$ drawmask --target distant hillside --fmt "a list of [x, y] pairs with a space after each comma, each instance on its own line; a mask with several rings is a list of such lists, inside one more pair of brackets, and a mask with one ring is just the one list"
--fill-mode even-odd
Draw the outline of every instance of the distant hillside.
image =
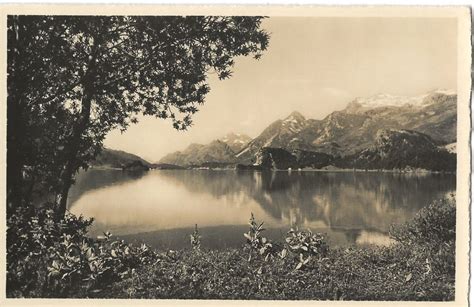
[[296, 167], [297, 163], [296, 157], [284, 149], [278, 148], [263, 147], [257, 152], [255, 165], [265, 168], [274, 169], [286, 169]]
[[123, 151], [104, 148], [102, 151], [90, 165], [97, 167], [122, 168], [126, 168], [134, 165], [138, 165], [137, 160], [142, 165], [149, 168], [151, 167], [151, 164], [137, 155], [131, 154]]
[[380, 130], [377, 134], [376, 140], [374, 145], [356, 154], [344, 157], [338, 164], [342, 167], [346, 167], [364, 169], [400, 169], [413, 168], [425, 169], [437, 171], [456, 171], [456, 155], [443, 148], [438, 147], [435, 143], [432, 138], [425, 134], [408, 130], [399, 130], [387, 129], [385, 130]]
[[[436, 145], [432, 138], [425, 134], [408, 130], [404, 130], [382, 129], [377, 132], [375, 143], [368, 148], [354, 154], [342, 157], [336, 157], [323, 153], [295, 150], [291, 152], [281, 148], [262, 147], [255, 155], [255, 161], [251, 166], [256, 169], [274, 169], [303, 168], [308, 167], [320, 169], [331, 166], [346, 169], [363, 169], [372, 170], [377, 169], [390, 170], [419, 169], [454, 172], [456, 169], [456, 155], [443, 148]], [[240, 165], [239, 169], [247, 169]]]
[[323, 153], [314, 152], [299, 150], [294, 150], [290, 152], [284, 149], [280, 148], [263, 147], [256, 153], [254, 166], [256, 166], [261, 169], [274, 169], [303, 168], [307, 167], [314, 168], [321, 168], [330, 165], [335, 162], [335, 158], [333, 156]]

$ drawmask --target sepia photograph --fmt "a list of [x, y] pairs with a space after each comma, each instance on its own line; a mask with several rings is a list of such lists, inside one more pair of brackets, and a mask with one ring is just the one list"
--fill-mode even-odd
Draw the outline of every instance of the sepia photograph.
[[381, 7], [377, 8], [285, 7], [233, 8], [136, 6], [30, 6], [2, 7], [5, 107], [2, 114], [4, 137], [4, 240], [4, 300], [20, 302], [33, 298], [54, 299], [236, 300], [293, 301], [416, 301], [467, 304], [467, 288], [469, 236], [469, 162], [470, 33], [471, 13], [468, 7]]

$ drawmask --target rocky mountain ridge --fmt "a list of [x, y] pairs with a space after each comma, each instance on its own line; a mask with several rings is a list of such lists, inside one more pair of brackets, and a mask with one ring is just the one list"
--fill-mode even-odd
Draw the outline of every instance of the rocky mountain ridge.
[[[246, 138], [236, 144], [235, 135], [214, 141], [207, 145], [191, 144], [186, 150], [168, 155], [159, 162], [185, 166], [206, 163], [237, 163], [245, 165], [288, 166], [320, 167], [325, 163], [339, 164], [354, 167], [372, 168], [389, 167], [398, 163], [387, 161], [409, 158], [402, 151], [394, 152], [381, 160], [374, 158], [381, 148], [387, 148], [381, 145], [382, 140], [393, 142], [393, 146], [413, 144], [413, 150], [423, 152], [418, 158], [438, 160], [432, 157], [440, 155], [451, 161], [448, 156], [443, 156], [446, 148], [452, 151], [456, 141], [456, 124], [457, 96], [453, 91], [438, 90], [414, 97], [405, 97], [382, 94], [366, 98], [357, 98], [352, 101], [342, 110], [333, 112], [321, 120], [307, 119], [299, 112], [293, 112], [285, 118], [277, 120], [265, 128], [255, 139]], [[269, 162], [264, 162], [267, 158], [274, 155], [278, 157]], [[276, 149], [281, 149], [293, 156], [296, 160], [281, 151]], [[448, 162], [446, 167], [453, 169], [452, 162]], [[435, 166], [420, 161], [419, 165]], [[429, 151], [423, 150], [425, 145], [429, 147]]]
[[368, 147], [375, 141], [376, 133], [381, 129], [407, 129], [422, 132], [432, 137], [437, 144], [448, 144], [456, 141], [456, 108], [457, 96], [448, 92], [431, 92], [431, 93], [410, 99], [400, 100], [400, 105], [395, 105], [395, 96], [378, 96], [366, 99], [369, 103], [362, 102], [360, 98], [354, 100], [343, 110], [333, 112], [321, 120], [305, 119], [301, 114], [294, 112], [287, 119], [275, 121], [236, 155], [243, 162], [249, 162], [260, 147], [268, 147], [283, 148], [290, 151], [296, 149], [322, 152], [333, 155], [350, 155]]
[[192, 144], [182, 151], [178, 151], [167, 155], [160, 159], [159, 163], [164, 163], [184, 166], [197, 165], [209, 162], [219, 162], [232, 163], [237, 162], [236, 153], [246, 146], [251, 139], [249, 136], [243, 134], [229, 133], [221, 139], [215, 140], [210, 143], [205, 145], [199, 144]]

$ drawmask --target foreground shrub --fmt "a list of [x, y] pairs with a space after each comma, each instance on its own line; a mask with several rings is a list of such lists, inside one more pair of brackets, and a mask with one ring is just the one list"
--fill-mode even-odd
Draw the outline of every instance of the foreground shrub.
[[[429, 282], [434, 284], [432, 291], [437, 287], [438, 297], [449, 297], [454, 298], [455, 268], [456, 215], [456, 205], [454, 195], [434, 202], [420, 210], [412, 221], [402, 225], [391, 228], [391, 236], [398, 242], [397, 247], [409, 251], [410, 258], [406, 262], [413, 270], [412, 278], [418, 277], [421, 283], [429, 283], [420, 286], [422, 288], [430, 287]], [[423, 295], [422, 291], [419, 295]]]
[[252, 212], [250, 217], [249, 224], [250, 228], [248, 232], [243, 234], [246, 239], [246, 244], [244, 248], [248, 250], [249, 254], [248, 259], [249, 263], [254, 255], [258, 255], [262, 257], [266, 261], [267, 261], [273, 258], [279, 249], [278, 245], [271, 242], [265, 237], [261, 234], [266, 230], [263, 227], [264, 221], [258, 224]]
[[194, 232], [190, 235], [190, 242], [193, 249], [198, 250], [201, 248], [201, 236], [199, 233], [197, 224], [196, 223]]
[[435, 246], [445, 243], [454, 243], [456, 231], [456, 208], [454, 195], [449, 196], [449, 197], [436, 201], [421, 209], [416, 215], [413, 220], [401, 225], [392, 227], [390, 232], [393, 239], [408, 246], [428, 244]]
[[24, 208], [19, 208], [16, 212], [9, 217], [7, 221], [7, 295], [16, 297], [19, 296], [39, 296], [46, 295], [49, 284], [49, 279], [47, 268], [50, 264], [50, 257], [55, 257], [56, 253], [55, 247], [59, 247], [63, 238], [74, 236], [81, 237], [85, 235], [87, 227], [92, 224], [92, 220], [88, 220], [68, 214], [65, 218], [58, 223], [54, 222], [54, 215], [52, 210], [43, 210], [31, 211]]
[[287, 235], [285, 240], [286, 244], [286, 250], [295, 255], [297, 260], [297, 264], [295, 269], [299, 269], [308, 264], [311, 260], [315, 259], [320, 260], [326, 256], [328, 252], [328, 246], [326, 241], [323, 235], [319, 233], [313, 234], [311, 230], [304, 231], [300, 231], [296, 229], [291, 228]]
[[111, 234], [107, 232], [102, 240], [95, 240], [86, 236], [87, 229], [93, 221], [67, 213], [61, 221], [55, 222], [53, 210], [38, 210], [30, 212], [20, 208], [16, 213], [11, 215], [8, 220], [7, 237], [7, 297], [56, 297], [93, 296], [107, 288], [114, 282], [126, 277], [131, 274], [131, 270], [139, 266], [149, 264], [157, 260], [157, 255], [145, 245], [137, 247], [126, 244], [122, 241], [110, 240]]

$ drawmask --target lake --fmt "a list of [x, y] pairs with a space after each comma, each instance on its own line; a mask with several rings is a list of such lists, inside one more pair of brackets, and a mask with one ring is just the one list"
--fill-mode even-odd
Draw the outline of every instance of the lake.
[[456, 188], [456, 176], [451, 174], [412, 174], [373, 172], [358, 172], [270, 171], [266, 172], [201, 170], [153, 170], [142, 173], [132, 173], [119, 170], [107, 170], [92, 169], [79, 173], [75, 184], [70, 191], [68, 201], [69, 210], [73, 213], [95, 218], [90, 233], [92, 237], [107, 231], [130, 242], [144, 242], [158, 249], [175, 249], [189, 246], [189, 236], [197, 223], [202, 239], [202, 247], [210, 248], [240, 247], [245, 241], [243, 235], [248, 229], [248, 220], [252, 212], [258, 221], [264, 221], [267, 229], [265, 235], [274, 240], [281, 240], [291, 226], [326, 233], [331, 246], [339, 246], [372, 244], [383, 245], [389, 244], [388, 232], [392, 224], [399, 224], [411, 219], [424, 206], [434, 200], [454, 192]]

